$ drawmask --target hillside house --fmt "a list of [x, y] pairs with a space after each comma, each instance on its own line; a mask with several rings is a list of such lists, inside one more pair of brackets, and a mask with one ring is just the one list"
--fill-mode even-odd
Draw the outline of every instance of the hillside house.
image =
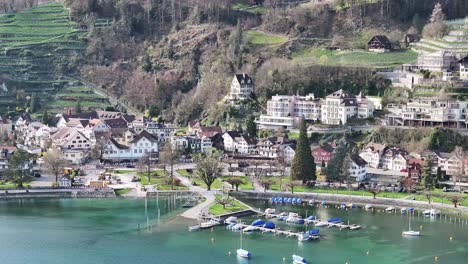
[[369, 167], [374, 168], [380, 168], [382, 163], [382, 157], [384, 153], [387, 148], [385, 145], [376, 143], [368, 143], [362, 150], [359, 155], [362, 158], [367, 162]]
[[386, 52], [390, 52], [392, 49], [392, 45], [390, 41], [386, 36], [382, 35], [375, 35], [368, 41], [367, 46], [369, 51], [374, 52], [382, 53]]
[[312, 154], [314, 158], [316, 165], [321, 166], [323, 162], [326, 166], [327, 166], [332, 157], [334, 151], [336, 146], [329, 144], [325, 144], [321, 146], [312, 150]]
[[468, 81], [468, 56], [465, 57], [458, 61], [460, 70], [459, 71], [459, 75], [460, 80], [467, 81]]
[[366, 180], [368, 179], [367, 172], [367, 162], [358, 155], [354, 154], [350, 156], [349, 169], [349, 173], [351, 177], [355, 178], [356, 182], [361, 182]]
[[290, 143], [292, 144], [284, 144], [279, 146], [278, 149], [278, 156], [277, 158], [279, 162], [283, 162], [286, 164], [291, 164], [292, 161], [295, 155], [296, 145], [295, 143]]
[[325, 100], [321, 107], [321, 119], [322, 123], [326, 124], [335, 125], [342, 125], [346, 124], [347, 120], [354, 117], [357, 118], [367, 118], [373, 116], [374, 108], [373, 103], [369, 100], [361, 93], [357, 97], [348, 92], [341, 89], [328, 95]]
[[249, 136], [238, 133], [240, 132], [234, 131], [228, 131], [223, 134], [224, 151], [233, 152], [240, 154], [247, 155], [255, 154], [256, 150], [256, 140]]
[[231, 83], [230, 92], [228, 99], [231, 101], [240, 101], [245, 100], [251, 98], [251, 97], [254, 92], [255, 85], [253, 80], [249, 75], [244, 73], [245, 74], [236, 74], [233, 78]]
[[390, 148], [386, 149], [382, 157], [382, 162], [381, 160], [382, 168], [384, 169], [396, 171], [402, 171], [406, 169], [407, 169], [407, 161], [406, 157], [408, 154], [407, 152], [398, 148]]

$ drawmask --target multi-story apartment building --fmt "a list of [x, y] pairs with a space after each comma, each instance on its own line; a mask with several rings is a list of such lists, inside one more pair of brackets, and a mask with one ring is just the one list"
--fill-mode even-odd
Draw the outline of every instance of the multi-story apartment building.
[[255, 85], [252, 79], [249, 75], [244, 73], [245, 74], [236, 74], [233, 78], [231, 84], [230, 94], [228, 95], [228, 99], [231, 101], [238, 101], [245, 100], [251, 98], [251, 97], [254, 92]]
[[357, 97], [341, 89], [327, 96], [324, 103], [322, 104], [321, 119], [322, 123], [326, 124], [337, 125], [342, 125], [346, 123], [348, 119], [355, 117], [360, 118], [365, 118], [372, 117], [374, 109], [373, 104], [370, 100], [368, 100], [361, 92]]
[[385, 169], [397, 171], [401, 171], [405, 169], [407, 169], [407, 159], [406, 157], [408, 153], [406, 151], [396, 148], [388, 148], [384, 153], [382, 157], [382, 168]]
[[380, 168], [381, 166], [381, 161], [384, 154], [387, 149], [386, 145], [375, 143], [368, 143], [363, 149], [359, 155], [362, 158], [367, 162], [369, 167], [374, 168]]
[[448, 100], [443, 100], [435, 98], [423, 98], [419, 99], [411, 100], [406, 104], [400, 105], [391, 105], [387, 106], [387, 109], [390, 113], [385, 117], [389, 125], [398, 126], [422, 126], [427, 127], [440, 126], [456, 128], [468, 128], [468, 101]]
[[460, 80], [464, 80], [464, 81], [468, 80], [468, 56], [465, 57], [458, 61], [460, 69], [460, 77], [459, 75]]
[[267, 111], [266, 115], [261, 115], [259, 120], [257, 122], [261, 128], [281, 128], [290, 129], [296, 127], [301, 118], [304, 117], [308, 121], [315, 121], [320, 120], [321, 114], [321, 100], [314, 97], [313, 93], [306, 96], [289, 96], [277, 95], [272, 97], [272, 99], [267, 102]]

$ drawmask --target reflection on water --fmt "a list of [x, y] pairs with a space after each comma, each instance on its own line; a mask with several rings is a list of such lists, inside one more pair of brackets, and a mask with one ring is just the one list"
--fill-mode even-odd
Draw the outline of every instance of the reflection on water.
[[[209, 263], [254, 263], [258, 264], [281, 263], [292, 263], [291, 254], [298, 254], [312, 263], [338, 263], [421, 264], [434, 263], [434, 258], [438, 256], [438, 263], [451, 264], [465, 263], [468, 256], [468, 225], [459, 223], [453, 224], [454, 220], [442, 218], [432, 219], [419, 216], [414, 217], [411, 224], [415, 229], [422, 226], [422, 237], [402, 237], [401, 232], [408, 229], [408, 217], [399, 213], [368, 212], [358, 209], [346, 211], [333, 208], [319, 208], [307, 206], [289, 206], [275, 205], [277, 212], [292, 211], [305, 215], [315, 215], [324, 220], [334, 217], [340, 217], [347, 221], [361, 225], [364, 229], [354, 231], [331, 228], [321, 228], [321, 241], [298, 242], [296, 238], [287, 238], [270, 234], [254, 233], [244, 234], [244, 248], [250, 251], [253, 256], [251, 260], [238, 258], [235, 251], [239, 248], [240, 234], [221, 227], [206, 231], [188, 232], [187, 227], [195, 222], [177, 216], [183, 211], [181, 207], [182, 201], [162, 198], [158, 201], [153, 199], [35, 199], [0, 201], [0, 247], [2, 251], [2, 259], [0, 263], [13, 264], [36, 263], [59, 264], [80, 264], [111, 263], [115, 264], [182, 263], [204, 264]], [[305, 226], [275, 221], [282, 230], [305, 231]], [[250, 201], [255, 207], [264, 209], [272, 206], [262, 201]], [[244, 218], [242, 222], [251, 223], [257, 217]]]

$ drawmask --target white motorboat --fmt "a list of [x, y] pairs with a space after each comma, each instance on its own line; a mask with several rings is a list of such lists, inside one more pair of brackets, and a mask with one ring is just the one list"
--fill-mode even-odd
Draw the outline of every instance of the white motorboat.
[[204, 229], [209, 228], [216, 226], [220, 224], [220, 222], [216, 220], [209, 220], [211, 221], [204, 222], [200, 224], [200, 228]]
[[233, 216], [231, 216], [224, 220], [224, 223], [227, 224], [236, 223], [237, 221], [237, 217]]
[[406, 213], [408, 209], [406, 207], [402, 207], [400, 210], [401, 213]]
[[390, 213], [396, 210], [395, 209], [394, 207], [387, 207], [385, 210], [385, 212]]
[[298, 213], [292, 212], [291, 211], [288, 215], [288, 217], [292, 217], [299, 218], [300, 217]]
[[190, 231], [195, 231], [200, 229], [200, 225], [194, 225], [196, 226], [191, 226], [187, 229]]
[[276, 211], [276, 209], [272, 208], [267, 208], [265, 211], [266, 214], [274, 214]]
[[298, 235], [298, 241], [303, 242], [310, 240], [311, 238], [308, 232], [304, 232], [306, 233], [302, 233]]
[[258, 230], [259, 228], [255, 226], [248, 226], [242, 230], [244, 231], [242, 232], [250, 232]]
[[322, 221], [318, 222], [314, 225], [317, 227], [322, 227], [327, 226], [330, 224], [326, 221]]
[[362, 228], [361, 227], [361, 226], [356, 224], [352, 224], [348, 226], [350, 230], [354, 230]]
[[365, 210], [369, 210], [373, 208], [373, 206], [369, 204], [366, 204], [365, 206]]
[[292, 255], [293, 263], [296, 264], [303, 264], [307, 263], [307, 260], [304, 258], [300, 256], [296, 255]]

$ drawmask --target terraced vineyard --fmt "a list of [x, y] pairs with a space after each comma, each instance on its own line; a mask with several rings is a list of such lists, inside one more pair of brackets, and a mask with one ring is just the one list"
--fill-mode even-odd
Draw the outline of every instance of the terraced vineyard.
[[16, 91], [23, 90], [25, 96], [35, 94], [42, 106], [55, 111], [59, 111], [66, 107], [76, 106], [76, 101], [80, 99], [82, 106], [101, 107], [106, 104], [104, 99], [94, 95], [89, 88], [74, 90], [80, 83], [69, 78], [73, 75], [73, 61], [82, 56], [86, 47], [83, 38], [84, 33], [77, 29], [76, 23], [70, 20], [68, 11], [62, 4], [53, 2], [38, 7], [22, 11], [15, 14], [0, 15], [0, 86], [0, 112], [24, 107], [16, 103]]

